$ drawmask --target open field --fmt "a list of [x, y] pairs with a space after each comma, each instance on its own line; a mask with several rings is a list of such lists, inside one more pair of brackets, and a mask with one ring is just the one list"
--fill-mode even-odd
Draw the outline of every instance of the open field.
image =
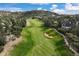
[[42, 26], [43, 23], [40, 21], [36, 19], [28, 19], [27, 21], [31, 24], [27, 26], [23, 29], [23, 30], [21, 34], [22, 36], [23, 41], [14, 47], [15, 48], [11, 51], [10, 55], [19, 56], [49, 56], [64, 55], [73, 55], [73, 54], [66, 46], [64, 42], [64, 41], [63, 37], [59, 35], [59, 34], [55, 32], [56, 31], [52, 29], [52, 32], [51, 30], [50, 35], [54, 36], [52, 37], [54, 38], [50, 39], [44, 36], [44, 33], [48, 30], [49, 32], [49, 29]]

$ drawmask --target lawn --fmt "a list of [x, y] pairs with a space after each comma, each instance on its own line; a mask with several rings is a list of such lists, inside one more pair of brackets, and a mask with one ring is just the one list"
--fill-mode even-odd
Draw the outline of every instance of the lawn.
[[[65, 55], [69, 55], [69, 56], [74, 54], [66, 47], [62, 36], [61, 37], [58, 33], [54, 32], [56, 31], [52, 29], [51, 32], [49, 30], [49, 29], [42, 26], [43, 23], [40, 21], [36, 19], [28, 19], [28, 21], [31, 25], [30, 26], [26, 26], [23, 30], [21, 34], [22, 36], [23, 41], [14, 47], [14, 48], [10, 53], [10, 55], [17, 56], [52, 56]], [[55, 38], [51, 39], [47, 38], [44, 36], [44, 32], [45, 32], [48, 31], [52, 34], [51, 35]]]

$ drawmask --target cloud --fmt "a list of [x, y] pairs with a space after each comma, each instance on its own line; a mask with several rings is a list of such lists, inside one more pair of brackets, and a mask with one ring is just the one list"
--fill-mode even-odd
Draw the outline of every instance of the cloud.
[[44, 9], [40, 7], [36, 9], [38, 10], [42, 10], [47, 11], [47, 9]]
[[42, 10], [42, 8], [40, 7], [38, 8], [36, 9], [38, 10]]
[[74, 6], [70, 3], [68, 3], [65, 5], [65, 9], [68, 10], [79, 10], [79, 4], [78, 4]]
[[15, 12], [16, 11], [23, 11], [23, 9], [22, 8], [10, 7], [8, 8], [0, 8], [0, 10], [7, 11]]
[[63, 9], [55, 9], [51, 12], [54, 12], [60, 14], [65, 14], [65, 10]]
[[[54, 7], [51, 8], [51, 11], [59, 14], [79, 14], [79, 4], [66, 3], [64, 9], [63, 8], [61, 9], [56, 8], [59, 7], [54, 5]], [[53, 6], [53, 5], [52, 5], [52, 6]]]
[[51, 6], [54, 8], [57, 8], [59, 6], [55, 4]]
[[47, 9], [42, 9], [45, 11], [47, 11]]
[[51, 10], [52, 10], [58, 7], [59, 6], [55, 4], [54, 3], [50, 9]]
[[29, 4], [38, 5], [48, 5], [50, 3], [31, 3]]

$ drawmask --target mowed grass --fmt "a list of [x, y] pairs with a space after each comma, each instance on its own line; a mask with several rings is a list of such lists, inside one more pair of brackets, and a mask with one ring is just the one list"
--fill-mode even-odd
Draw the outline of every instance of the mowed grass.
[[24, 28], [21, 35], [22, 35], [23, 41], [14, 47], [14, 48], [10, 53], [10, 55], [17, 56], [49, 56], [64, 55], [73, 55], [73, 53], [66, 47], [62, 36], [61, 36], [53, 30], [54, 31], [50, 31], [53, 33], [53, 39], [49, 39], [44, 36], [44, 32], [48, 30], [49, 30], [49, 29], [42, 26], [44, 24], [42, 22], [36, 19], [28, 19], [28, 21], [31, 25], [27, 27]]

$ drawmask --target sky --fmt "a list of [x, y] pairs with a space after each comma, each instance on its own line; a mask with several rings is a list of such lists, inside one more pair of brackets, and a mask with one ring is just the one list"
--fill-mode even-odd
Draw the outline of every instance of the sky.
[[4, 10], [13, 12], [16, 11], [25, 11], [38, 10], [42, 10], [54, 12], [60, 14], [79, 14], [79, 3], [0, 3], [0, 10]]

